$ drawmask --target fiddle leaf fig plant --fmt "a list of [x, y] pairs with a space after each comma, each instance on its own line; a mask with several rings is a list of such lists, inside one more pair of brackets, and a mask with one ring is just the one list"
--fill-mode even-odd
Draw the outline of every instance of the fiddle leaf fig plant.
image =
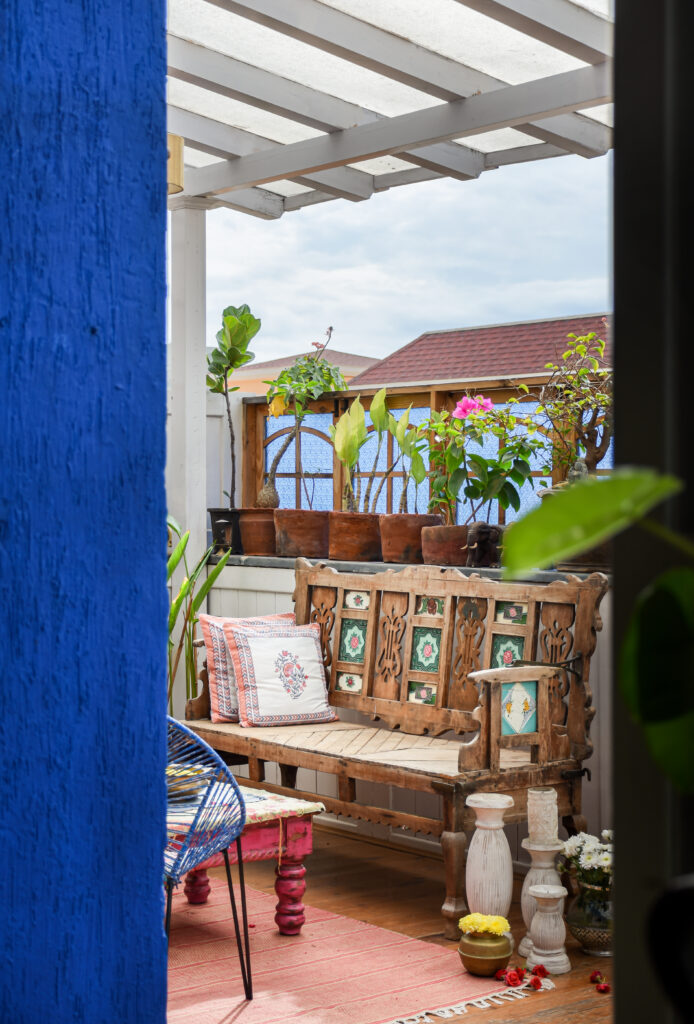
[[261, 328], [261, 321], [252, 314], [248, 305], [244, 304], [238, 307], [227, 306], [222, 313], [222, 326], [216, 335], [217, 347], [207, 356], [207, 368], [206, 385], [212, 393], [222, 394], [225, 400], [230, 440], [231, 468], [231, 478], [230, 491], [225, 493], [229, 498], [229, 507], [234, 509], [234, 499], [236, 488], [236, 462], [235, 439], [229, 394], [240, 389], [236, 386], [231, 386], [229, 381], [234, 371], [254, 359], [256, 355], [249, 351], [249, 344]]

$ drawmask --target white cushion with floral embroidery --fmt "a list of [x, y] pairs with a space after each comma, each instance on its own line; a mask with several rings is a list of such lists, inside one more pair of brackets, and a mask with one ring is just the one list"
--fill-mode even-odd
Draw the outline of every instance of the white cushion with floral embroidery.
[[337, 716], [329, 704], [320, 641], [320, 627], [316, 624], [293, 626], [276, 623], [265, 628], [262, 634], [246, 627], [225, 623], [224, 632], [233, 663], [239, 696], [239, 717], [242, 726], [272, 726], [337, 721]]
[[200, 613], [199, 620], [205, 643], [207, 663], [211, 720], [215, 722], [239, 722], [238, 695], [233, 664], [223, 628], [225, 623], [247, 627], [261, 632], [269, 626], [282, 622], [293, 625], [296, 620], [293, 612], [273, 615], [244, 618], [225, 618]]

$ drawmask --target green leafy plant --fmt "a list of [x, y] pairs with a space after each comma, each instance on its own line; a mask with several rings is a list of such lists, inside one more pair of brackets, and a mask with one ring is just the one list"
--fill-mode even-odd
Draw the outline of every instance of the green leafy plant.
[[[309, 410], [309, 404], [328, 392], [341, 391], [346, 387], [343, 376], [339, 368], [329, 363], [324, 357], [325, 349], [329, 343], [333, 330], [330, 326], [326, 332], [328, 339], [325, 343], [313, 343], [318, 350], [315, 354], [308, 354], [297, 358], [292, 365], [281, 372], [275, 380], [263, 382], [270, 385], [267, 395], [270, 414], [277, 417], [290, 410], [294, 417], [294, 424], [275, 454], [268, 473], [267, 480], [258, 496], [258, 504], [265, 507], [279, 507], [279, 497], [275, 484], [276, 474], [281, 460], [293, 440], [298, 438], [300, 427]], [[309, 506], [312, 507], [313, 492], [309, 493], [303, 468], [300, 462], [299, 474]]]
[[681, 790], [694, 793], [694, 686], [691, 679], [694, 651], [694, 545], [689, 539], [647, 516], [652, 507], [683, 489], [680, 480], [645, 469], [619, 469], [607, 477], [589, 477], [561, 491], [507, 529], [503, 553], [504, 575], [512, 579], [551, 565], [559, 559], [590, 548], [634, 524], [659, 537], [692, 563], [663, 572], [636, 596], [618, 663], [619, 692], [641, 730], [654, 761]]
[[178, 592], [171, 602], [168, 620], [168, 675], [167, 698], [170, 710], [172, 706], [172, 692], [181, 657], [185, 657], [186, 695], [189, 699], [196, 694], [196, 650], [194, 645], [198, 611], [207, 595], [227, 563], [230, 552], [225, 553], [196, 590], [199, 581], [214, 549], [211, 545], [190, 570], [187, 560], [187, 547], [189, 539], [189, 531], [182, 533], [180, 526], [170, 515], [167, 519], [167, 527], [171, 537], [178, 538], [167, 561], [167, 582], [170, 582], [177, 567], [183, 561], [185, 573]]
[[403, 483], [398, 513], [408, 513], [408, 496], [409, 484], [412, 479], [415, 483], [414, 494], [414, 513], [418, 513], [418, 498], [417, 491], [418, 487], [426, 478], [427, 471], [422, 452], [426, 446], [425, 441], [416, 427], [409, 422], [409, 416], [412, 408], [411, 404], [396, 422], [393, 417], [388, 424], [398, 446], [403, 466]]
[[225, 400], [230, 441], [231, 465], [231, 477], [230, 492], [223, 492], [229, 496], [229, 507], [233, 509], [236, 486], [236, 462], [235, 439], [229, 394], [239, 389], [235, 386], [230, 386], [229, 380], [235, 370], [253, 360], [256, 356], [248, 350], [250, 342], [260, 329], [261, 321], [253, 316], [248, 305], [244, 304], [238, 307], [228, 306], [222, 313], [222, 328], [216, 333], [217, 347], [207, 356], [207, 387], [211, 392], [224, 395]]
[[[463, 396], [453, 412], [434, 412], [419, 428], [419, 435], [425, 440], [429, 456], [430, 498], [429, 509], [442, 513], [448, 525], [455, 523], [457, 501], [461, 490], [472, 506], [466, 523], [484, 517], [489, 521], [494, 501], [504, 508], [520, 509], [520, 489], [527, 484], [532, 485], [530, 460], [534, 453], [545, 451], [545, 440], [538, 435], [536, 422], [530, 418], [494, 406], [491, 399], [480, 396]], [[499, 448], [494, 456], [486, 456], [477, 450], [489, 436], [498, 438]]]
[[552, 375], [540, 391], [537, 413], [544, 417], [544, 425], [554, 465], [561, 468], [564, 478], [578, 457], [582, 457], [589, 472], [594, 471], [607, 454], [613, 431], [613, 372], [604, 366], [605, 343], [594, 331], [584, 336], [568, 335], [566, 348], [558, 362], [545, 364]]
[[354, 489], [354, 476], [358, 463], [360, 451], [368, 439], [368, 433], [366, 425], [364, 409], [358, 395], [352, 402], [349, 407], [339, 418], [335, 425], [330, 425], [330, 433], [336, 455], [344, 468], [346, 477], [343, 494], [343, 510], [354, 512], [358, 511], [358, 504]]

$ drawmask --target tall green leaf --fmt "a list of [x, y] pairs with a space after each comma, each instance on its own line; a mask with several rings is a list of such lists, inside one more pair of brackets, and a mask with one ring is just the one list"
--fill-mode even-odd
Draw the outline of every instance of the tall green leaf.
[[386, 401], [386, 388], [382, 388], [373, 397], [370, 408], [370, 416], [371, 422], [376, 432], [380, 435], [387, 429], [389, 420], [389, 413]]
[[540, 506], [510, 526], [505, 533], [503, 558], [505, 578], [518, 577], [531, 570], [545, 568], [558, 560], [577, 554], [602, 542], [636, 521], [659, 502], [681, 490], [682, 482], [671, 476], [662, 476], [649, 469], [621, 469], [605, 477], [589, 477], [545, 498]]
[[208, 575], [195, 595], [192, 603], [192, 607], [194, 614], [198, 611], [210, 590], [226, 565], [232, 551], [227, 551], [220, 559]]
[[184, 554], [189, 538], [189, 530], [181, 538], [172, 552], [167, 562], [167, 582], [170, 581], [172, 575], [182, 558]]

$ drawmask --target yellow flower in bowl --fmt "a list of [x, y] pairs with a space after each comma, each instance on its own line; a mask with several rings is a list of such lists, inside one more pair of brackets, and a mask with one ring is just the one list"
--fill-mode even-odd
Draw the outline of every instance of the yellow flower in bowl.
[[459, 920], [459, 927], [464, 934], [483, 934], [502, 935], [510, 931], [510, 925], [506, 918], [499, 915], [486, 915], [478, 913], [473, 913], [467, 915]]

